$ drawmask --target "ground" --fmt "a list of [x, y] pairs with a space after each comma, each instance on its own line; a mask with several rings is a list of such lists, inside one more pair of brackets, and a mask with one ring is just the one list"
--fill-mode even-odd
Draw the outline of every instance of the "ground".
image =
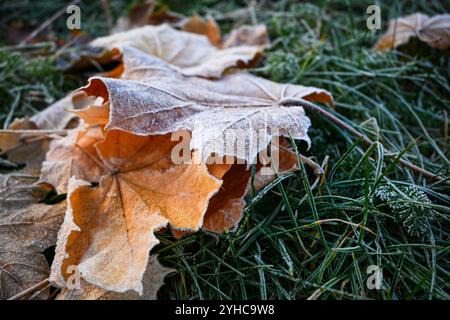
[[[311, 149], [298, 143], [298, 151], [321, 162], [329, 155], [325, 178], [316, 182], [313, 172], [307, 167], [294, 174], [280, 178], [260, 192], [251, 194], [237, 233], [217, 235], [204, 231], [176, 240], [168, 233], [159, 233], [160, 244], [153, 252], [158, 254], [162, 263], [178, 271], [168, 276], [158, 295], [163, 299], [450, 299], [450, 201], [448, 184], [430, 180], [398, 164], [399, 156], [444, 178], [449, 179], [448, 140], [449, 87], [450, 65], [448, 51], [436, 51], [416, 42], [398, 51], [380, 53], [371, 49], [391, 18], [419, 11], [431, 15], [450, 12], [444, 1], [377, 1], [381, 6], [382, 30], [371, 31], [366, 28], [366, 7], [376, 1], [314, 1], [298, 3], [294, 1], [219, 1], [205, 0], [186, 5], [184, 1], [168, 1], [169, 8], [184, 14], [209, 14], [216, 19], [224, 32], [242, 24], [266, 23], [272, 45], [253, 73], [272, 80], [325, 88], [333, 94], [336, 108], [324, 107], [352, 126], [362, 131], [376, 142], [370, 148], [320, 115], [308, 113], [312, 120]], [[48, 41], [19, 50], [6, 46], [10, 32], [0, 32], [0, 120], [5, 128], [17, 117], [31, 115], [84, 83], [89, 75], [59, 72], [56, 67], [54, 43]], [[66, 1], [23, 1], [0, 3], [1, 27], [3, 31], [14, 21], [37, 25], [65, 5]], [[92, 36], [104, 35], [108, 27], [101, 1], [85, 1], [80, 4], [82, 12], [82, 30]], [[367, 288], [371, 273], [370, 265], [381, 267], [383, 278], [380, 290]], [[131, 5], [119, 0], [109, 0], [113, 19], [125, 14]], [[64, 19], [58, 19], [51, 28], [58, 39], [68, 37]]]

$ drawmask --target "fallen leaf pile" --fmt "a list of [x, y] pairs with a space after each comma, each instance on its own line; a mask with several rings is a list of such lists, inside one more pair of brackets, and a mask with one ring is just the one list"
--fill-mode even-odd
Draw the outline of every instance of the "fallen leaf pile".
[[380, 50], [386, 50], [396, 48], [409, 42], [412, 37], [416, 37], [423, 42], [434, 48], [443, 49], [447, 49], [450, 45], [450, 15], [446, 14], [438, 15], [431, 17], [421, 13], [417, 13], [406, 16], [390, 21], [387, 32], [383, 35], [375, 45], [375, 49]]
[[[204, 228], [218, 233], [235, 230], [241, 217], [251, 178], [250, 163], [256, 163], [259, 170], [265, 165], [256, 161], [260, 152], [266, 150], [275, 137], [288, 136], [311, 143], [307, 134], [310, 122], [301, 106], [282, 106], [283, 99], [302, 99], [324, 103], [332, 103], [331, 95], [325, 90], [297, 85], [275, 83], [236, 69], [252, 65], [267, 43], [267, 35], [263, 26], [244, 27], [234, 31], [222, 41], [216, 25], [195, 18], [183, 26], [191, 32], [177, 30], [167, 24], [134, 28], [94, 40], [91, 45], [109, 50], [120, 56], [121, 66], [107, 77], [92, 77], [87, 85], [35, 117], [17, 122], [8, 132], [0, 135], [1, 148], [7, 153], [31, 144], [24, 137], [45, 137], [47, 145], [39, 147], [39, 154], [45, 154], [38, 184], [25, 184], [24, 199], [14, 190], [22, 184], [10, 185], [7, 178], [3, 177], [5, 194], [1, 200], [1, 225], [0, 272], [7, 273], [10, 278], [6, 284], [0, 283], [1, 298], [7, 298], [46, 278], [49, 270], [41, 251], [56, 243], [56, 253], [51, 267], [50, 282], [62, 290], [57, 299], [101, 299], [154, 298], [165, 276], [172, 271], [160, 265], [156, 257], [148, 255], [158, 242], [154, 232], [168, 228], [176, 237]], [[296, 168], [297, 157], [283, 140], [276, 148], [280, 151], [279, 174]], [[58, 194], [67, 194], [67, 200], [56, 205], [38, 203], [43, 197], [36, 198], [32, 192], [47, 192], [51, 185]], [[68, 284], [72, 266], [76, 266], [80, 276], [81, 288], [72, 289]], [[175, 163], [172, 156], [182, 137], [187, 140], [187, 147], [178, 151], [184, 162]], [[263, 177], [258, 170], [256, 179], [260, 188], [274, 177]], [[47, 298], [49, 293], [43, 289], [40, 297]], [[223, 159], [234, 159], [233, 163], [222, 163]], [[227, 142], [228, 137], [234, 138], [231, 147]], [[22, 271], [24, 279], [17, 279]], [[62, 137], [57, 130], [66, 132]]]

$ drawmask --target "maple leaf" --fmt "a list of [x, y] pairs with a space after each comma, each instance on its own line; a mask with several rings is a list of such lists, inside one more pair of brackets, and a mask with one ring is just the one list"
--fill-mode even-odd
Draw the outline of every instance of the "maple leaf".
[[81, 92], [76, 92], [66, 96], [49, 106], [45, 109], [31, 117], [30, 121], [35, 124], [37, 129], [46, 130], [61, 130], [69, 128], [73, 128], [77, 126], [78, 122], [75, 115], [66, 110], [73, 110], [82, 109], [88, 106], [97, 104], [96, 98], [87, 96]]
[[207, 36], [210, 42], [217, 47], [222, 47], [221, 34], [220, 29], [214, 19], [210, 17], [204, 19], [197, 15], [190, 17], [185, 17], [177, 13], [168, 10], [167, 6], [159, 7], [159, 8], [155, 5], [155, 1], [150, 1], [140, 4], [135, 4], [129, 11], [127, 16], [119, 18], [116, 25], [112, 30], [112, 33], [123, 32], [131, 29], [148, 25], [160, 25], [164, 23], [170, 24], [172, 26], [180, 28], [185, 31]]
[[[218, 80], [211, 80], [195, 77], [187, 77], [182, 75], [162, 60], [144, 53], [134, 48], [123, 48], [123, 55], [125, 70], [121, 79], [95, 77], [90, 79], [90, 84], [82, 90], [89, 96], [101, 96], [105, 102], [102, 106], [85, 108], [78, 113], [86, 122], [94, 124], [89, 115], [102, 113], [105, 118], [94, 120], [106, 124], [106, 129], [119, 129], [138, 135], [166, 134], [180, 130], [187, 130], [192, 133], [191, 150], [200, 150], [204, 161], [212, 154], [219, 156], [234, 156], [251, 164], [260, 151], [266, 149], [273, 135], [286, 136], [291, 134], [294, 139], [310, 141], [307, 132], [310, 122], [302, 107], [296, 106], [286, 107], [281, 104], [284, 99], [302, 99], [327, 103], [332, 103], [331, 95], [326, 91], [318, 88], [287, 84], [280, 84], [245, 73], [229, 74]], [[235, 144], [230, 146], [228, 138], [234, 139]], [[240, 148], [238, 143], [244, 144], [246, 148]]]
[[[220, 190], [210, 201], [205, 217], [203, 227], [208, 230], [218, 233], [222, 233], [226, 231], [232, 232], [236, 230], [241, 219], [245, 205], [245, 197], [249, 192], [252, 187], [256, 192], [271, 182], [276, 178], [276, 175], [282, 175], [293, 170], [297, 169], [298, 160], [297, 154], [289, 149], [287, 141], [284, 138], [279, 145], [272, 145], [272, 151], [280, 153], [278, 163], [274, 164], [274, 167], [278, 168], [278, 173], [270, 175], [261, 173], [262, 164], [256, 164], [256, 173], [254, 177], [252, 186], [252, 170], [245, 165], [239, 164], [225, 165], [217, 164], [209, 165], [208, 169], [212, 175], [223, 180], [222, 186]], [[179, 236], [183, 235], [181, 232], [174, 235]]]
[[[108, 129], [122, 129], [139, 135], [164, 134], [183, 129], [191, 130], [195, 139], [196, 130], [195, 123], [200, 122], [207, 131], [196, 144], [191, 142], [191, 150], [202, 150], [210, 146], [204, 153], [204, 160], [214, 153], [220, 156], [231, 155], [246, 160], [248, 164], [254, 159], [257, 153], [269, 144], [271, 136], [268, 127], [279, 129], [281, 133], [287, 134], [289, 128], [295, 138], [310, 141], [305, 132], [309, 126], [309, 121], [301, 107], [284, 108], [277, 103], [284, 98], [302, 98], [324, 102], [332, 102], [331, 97], [325, 90], [309, 87], [289, 85], [282, 85], [246, 74], [229, 75], [219, 80], [209, 80], [183, 76], [160, 59], [154, 58], [134, 49], [125, 48], [123, 52], [125, 67], [121, 81], [95, 77], [86, 88], [81, 89], [88, 95], [101, 96], [105, 102], [101, 105], [89, 107], [75, 112], [91, 125], [106, 124]], [[243, 165], [229, 166], [208, 166], [211, 174], [224, 181], [222, 188], [211, 200], [208, 210], [205, 216], [204, 227], [214, 232], [233, 231], [240, 220], [245, 203], [244, 197], [247, 192], [250, 178], [250, 170]], [[267, 133], [260, 149], [243, 150], [226, 154], [223, 135], [235, 130], [245, 132], [236, 138], [245, 140], [262, 129]], [[280, 174], [292, 168], [297, 162], [296, 155], [288, 152], [283, 152]], [[271, 181], [274, 177], [264, 177], [257, 175], [259, 187]], [[176, 237], [185, 233], [174, 231]], [[257, 141], [250, 141], [254, 146]], [[223, 170], [218, 173], [212, 170]]]
[[[167, 25], [156, 27], [144, 27], [98, 39], [91, 43], [109, 49], [120, 49], [123, 64], [111, 74], [121, 79], [93, 77], [88, 85], [76, 93], [83, 108], [74, 108], [73, 113], [81, 117], [88, 125], [68, 132], [68, 137], [53, 140], [42, 167], [40, 182], [52, 184], [59, 193], [67, 193], [67, 208], [64, 222], [59, 232], [55, 258], [52, 265], [50, 279], [57, 286], [66, 289], [70, 266], [76, 266], [81, 274], [84, 289], [82, 298], [99, 298], [112, 292], [121, 293], [133, 291], [140, 295], [144, 292], [143, 279], [151, 250], [158, 242], [153, 232], [170, 225], [175, 235], [198, 230], [202, 226], [215, 232], [234, 231], [241, 217], [245, 203], [244, 198], [250, 186], [251, 171], [247, 164], [254, 162], [257, 154], [268, 146], [273, 136], [287, 135], [310, 142], [306, 132], [311, 123], [300, 106], [282, 106], [283, 99], [305, 99], [332, 104], [331, 95], [324, 90], [296, 85], [282, 85], [247, 74], [229, 74], [218, 80], [205, 79], [204, 77], [219, 77], [226, 69], [251, 62], [260, 46], [219, 49], [210, 44], [206, 37], [175, 30]], [[187, 163], [174, 164], [171, 153], [179, 141], [172, 141], [171, 134], [190, 132], [188, 149], [183, 152], [192, 156]], [[264, 42], [260, 36], [252, 38], [251, 27], [235, 33], [228, 41], [230, 46], [248, 42]], [[241, 164], [209, 164], [208, 159], [230, 157], [245, 161]], [[228, 134], [245, 143], [244, 151], [235, 144], [231, 149], [225, 145]], [[293, 157], [289, 156], [281, 160], [280, 173], [293, 168]], [[192, 28], [199, 32], [208, 27], [194, 20]], [[242, 57], [243, 52], [248, 49], [253, 53]], [[260, 183], [267, 183], [273, 176]]]
[[179, 31], [166, 24], [158, 26], [148, 26], [132, 29], [128, 31], [117, 33], [96, 39], [89, 44], [93, 47], [98, 47], [112, 51], [117, 53], [122, 52], [124, 47], [132, 47], [140, 50], [150, 55], [156, 56], [176, 67], [181, 72], [186, 75], [193, 76], [212, 77], [216, 78], [221, 76], [225, 70], [234, 67], [241, 67], [251, 65], [262, 51], [262, 46], [239, 46], [222, 49], [217, 48], [210, 42], [206, 36], [183, 31]]
[[394, 20], [390, 21], [387, 32], [383, 35], [375, 45], [375, 48], [379, 50], [384, 50], [396, 48], [409, 42], [410, 38], [417, 37], [422, 41], [435, 48], [442, 49], [447, 49], [450, 45], [450, 15], [448, 14], [437, 15], [431, 18], [425, 14], [419, 13], [415, 13], [410, 15], [398, 18]]
[[[261, 129], [268, 131], [266, 139], [260, 149], [248, 150], [247, 154], [235, 152], [230, 155], [246, 159], [248, 164], [270, 141], [270, 135], [266, 126], [278, 127], [282, 133], [285, 128], [294, 128], [295, 136], [309, 141], [306, 132], [310, 122], [301, 107], [286, 108], [279, 106], [274, 95], [290, 97], [303, 98], [331, 103], [331, 97], [326, 91], [314, 88], [298, 86], [284, 86], [249, 75], [230, 75], [220, 80], [209, 80], [182, 76], [161, 60], [146, 55], [134, 49], [124, 49], [125, 72], [122, 76], [123, 81], [113, 83], [113, 90], [101, 79], [91, 81], [89, 86], [82, 89], [88, 95], [97, 95], [103, 98], [106, 102], [100, 106], [92, 106], [75, 112], [91, 125], [101, 124], [111, 128], [126, 130], [140, 135], [169, 133], [182, 128], [191, 130], [195, 136], [195, 123], [200, 120], [213, 141], [203, 139], [196, 145], [191, 143], [191, 148], [200, 150], [209, 145], [214, 146], [205, 152], [206, 158], [213, 153], [217, 153], [221, 156], [225, 155], [222, 127], [229, 131], [242, 130], [245, 134], [236, 139], [248, 139], [248, 132], [256, 132]], [[243, 199], [248, 188], [250, 171], [243, 166], [239, 166], [228, 173], [220, 192], [212, 199], [205, 219], [204, 228], [220, 233], [226, 230], [234, 230], [240, 219], [245, 203]], [[233, 127], [233, 121], [239, 123], [243, 120], [251, 125], [244, 127]], [[270, 121], [261, 121], [269, 114], [273, 115], [278, 113], [277, 119]], [[154, 124], [157, 130], [139, 127], [145, 125]], [[222, 178], [231, 167], [218, 175], [211, 173], [218, 178]], [[120, 110], [110, 109], [111, 101], [118, 106]], [[254, 119], [245, 116], [249, 114], [256, 115]], [[264, 184], [272, 180], [266, 177]], [[260, 127], [253, 130], [253, 124]], [[284, 158], [292, 161], [292, 156]], [[184, 234], [176, 231], [175, 235]], [[262, 177], [258, 176], [261, 185]], [[109, 78], [104, 81], [114, 81]], [[207, 100], [204, 92], [208, 93]]]
[[[49, 192], [49, 188], [33, 186], [34, 180], [26, 177], [7, 175], [0, 175], [0, 295], [0, 299], [10, 298], [47, 278], [49, 274], [49, 267], [44, 255], [40, 253], [56, 243], [57, 232], [64, 216], [65, 203], [50, 205], [38, 203]], [[48, 287], [33, 295], [29, 294], [28, 298], [46, 299], [49, 294]]]
[[[209, 174], [206, 165], [192, 163], [180, 165], [174, 165], [171, 159], [171, 150], [177, 142], [171, 141], [169, 135], [161, 136], [138, 136], [121, 131], [107, 131], [103, 140], [89, 137], [88, 131], [84, 134], [77, 136], [76, 144], [72, 146], [72, 151], [77, 150], [87, 156], [76, 160], [62, 159], [72, 164], [61, 175], [71, 175], [67, 189], [68, 206], [65, 220], [59, 234], [55, 258], [52, 267], [51, 280], [63, 288], [68, 277], [67, 268], [71, 265], [77, 265], [85, 281], [106, 290], [121, 292], [133, 290], [141, 294], [143, 289], [141, 281], [147, 263], [149, 251], [159, 242], [152, 233], [169, 223], [174, 229], [187, 230], [197, 230], [201, 227], [209, 200], [219, 189], [222, 182]], [[99, 181], [76, 179], [80, 176], [95, 178], [91, 173], [94, 163], [103, 174]], [[89, 182], [99, 182], [93, 187]], [[87, 157], [92, 162], [86, 163]]]
[[134, 6], [129, 12], [128, 16], [120, 19], [119, 20], [116, 26], [112, 31], [112, 33], [120, 32], [147, 25], [159, 25], [166, 23], [174, 27], [181, 28], [181, 30], [207, 36], [209, 41], [215, 46], [220, 47], [221, 45], [221, 31], [215, 20], [209, 17], [206, 20], [197, 15], [188, 18], [168, 10], [166, 6], [155, 11], [155, 6], [154, 1], [147, 1], [146, 3]]
[[[298, 169], [298, 158], [296, 153], [289, 149], [289, 145], [285, 139], [282, 139], [279, 145], [272, 146], [272, 152], [279, 152], [279, 158], [274, 166], [278, 171], [272, 175], [266, 174], [262, 174], [261, 170], [263, 167], [261, 163], [256, 164], [255, 169], [255, 174], [252, 180], [252, 169], [244, 164], [212, 164], [208, 165], [208, 171], [214, 176], [223, 181], [221, 188], [210, 200], [207, 211], [204, 218], [203, 228], [216, 233], [231, 232], [236, 231], [242, 216], [245, 205], [245, 198], [251, 189], [258, 191], [271, 182], [277, 177]], [[175, 238], [180, 238], [193, 232], [181, 231], [172, 229], [172, 233]]]
[[84, 180], [98, 183], [107, 172], [104, 166], [99, 163], [95, 144], [103, 140], [104, 136], [102, 129], [98, 127], [87, 130], [73, 130], [68, 133], [67, 137], [55, 139], [51, 144], [45, 160], [42, 164], [41, 175], [39, 183], [52, 185], [58, 193], [63, 194], [68, 192], [68, 182], [71, 176]]
[[56, 298], [56, 300], [157, 300], [157, 292], [164, 283], [164, 278], [169, 274], [175, 272], [175, 270], [162, 266], [159, 261], [156, 255], [151, 255], [148, 262], [143, 278], [143, 294], [140, 295], [133, 291], [128, 291], [123, 293], [119, 293], [111, 291], [107, 291], [83, 281], [80, 289], [64, 289]]
[[247, 168], [246, 165], [240, 164], [234, 164], [227, 171], [222, 174], [214, 174], [217, 178], [221, 178], [223, 182], [221, 189], [211, 200], [208, 207], [208, 211], [206, 212], [203, 226], [204, 228], [217, 233], [222, 233], [225, 231], [233, 231], [237, 228], [238, 224], [241, 219], [243, 210], [245, 206], [244, 198], [248, 191], [252, 170]]

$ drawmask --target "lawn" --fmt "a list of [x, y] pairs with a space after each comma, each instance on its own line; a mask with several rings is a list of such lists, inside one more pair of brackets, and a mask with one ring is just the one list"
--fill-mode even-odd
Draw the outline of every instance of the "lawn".
[[[417, 41], [396, 50], [379, 53], [371, 48], [385, 30], [389, 19], [416, 12], [433, 15], [450, 11], [444, 1], [377, 1], [381, 8], [382, 30], [368, 30], [366, 9], [373, 1], [222, 1], [204, 0], [186, 5], [184, 1], [167, 1], [169, 9], [188, 15], [212, 15], [224, 32], [243, 24], [265, 23], [268, 28], [271, 44], [260, 63], [249, 72], [274, 81], [312, 86], [326, 89], [334, 95], [335, 107], [322, 106], [349, 125], [367, 135], [374, 143], [370, 146], [319, 114], [306, 111], [313, 124], [309, 132], [312, 142], [309, 151], [305, 143], [297, 143], [296, 148], [301, 154], [312, 157], [320, 164], [327, 158], [324, 177], [316, 178], [310, 167], [302, 167], [296, 172], [281, 176], [265, 188], [248, 196], [244, 215], [237, 232], [217, 235], [203, 230], [177, 240], [165, 231], [157, 234], [161, 243], [151, 252], [158, 254], [162, 264], [178, 270], [167, 277], [157, 296], [162, 299], [450, 299], [450, 172], [448, 127], [450, 107], [450, 67], [449, 52], [432, 49]], [[0, 124], [6, 129], [16, 117], [30, 116], [85, 83], [88, 77], [99, 70], [80, 73], [61, 72], [57, 67], [58, 45], [48, 40], [23, 47], [9, 46], [7, 29], [13, 21], [38, 25], [65, 5], [66, 1], [22, 1], [0, 3], [0, 101]], [[101, 2], [81, 1], [82, 30], [93, 37], [106, 34], [109, 26]], [[441, 177], [440, 181], [432, 180], [400, 164], [400, 157]], [[131, 5], [119, 0], [110, 0], [112, 20], [124, 15]], [[64, 19], [60, 18], [51, 25], [57, 39], [69, 38]], [[367, 285], [374, 266], [382, 272], [381, 289], [372, 289]], [[2, 172], [11, 170], [8, 161], [0, 160]]]

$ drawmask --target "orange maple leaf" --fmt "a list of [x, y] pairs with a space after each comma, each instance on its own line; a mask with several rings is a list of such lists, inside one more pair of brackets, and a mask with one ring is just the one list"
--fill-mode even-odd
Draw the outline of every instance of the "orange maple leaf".
[[[201, 227], [209, 200], [220, 189], [221, 181], [209, 174], [205, 164], [190, 164], [174, 165], [171, 159], [171, 151], [176, 142], [170, 141], [170, 135], [163, 135], [142, 137], [121, 131], [112, 130], [105, 133], [104, 140], [91, 139], [86, 141], [87, 134], [80, 135], [74, 149], [80, 150], [84, 157], [78, 157], [62, 174], [68, 174], [67, 169], [73, 174], [68, 184], [68, 207], [65, 221], [61, 229], [50, 279], [63, 288], [69, 275], [66, 268], [76, 264], [84, 280], [103, 289], [119, 292], [130, 290], [142, 292], [142, 279], [148, 260], [149, 251], [159, 242], [152, 233], [169, 223], [175, 229], [196, 231]], [[76, 179], [81, 177], [85, 179], [89, 178], [94, 162], [103, 174], [98, 184], [94, 186], [87, 181]], [[69, 163], [71, 159], [59, 159]], [[52, 162], [58, 161], [56, 156]]]

